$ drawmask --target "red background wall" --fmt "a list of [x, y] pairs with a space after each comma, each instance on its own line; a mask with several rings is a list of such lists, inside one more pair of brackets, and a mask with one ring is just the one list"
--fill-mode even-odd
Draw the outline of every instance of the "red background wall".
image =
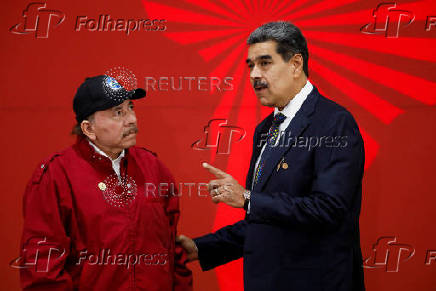
[[[225, 170], [244, 184], [248, 164], [254, 127], [271, 109], [260, 107], [249, 85], [245, 62], [246, 48], [244, 42], [250, 31], [264, 22], [274, 20], [292, 20], [308, 38], [310, 57], [310, 80], [327, 96], [348, 108], [358, 122], [365, 140], [367, 158], [361, 219], [361, 239], [364, 258], [367, 290], [436, 290], [436, 234], [434, 230], [435, 206], [434, 175], [436, 168], [436, 75], [435, 71], [436, 51], [436, 6], [434, 1], [399, 1], [377, 7], [384, 2], [368, 0], [340, 0], [332, 1], [302, 0], [292, 1], [264, 0], [102, 1], [48, 1], [39, 11], [39, 31], [32, 31], [32, 13], [27, 13], [28, 25], [12, 28], [23, 21], [23, 11], [32, 1], [3, 1], [0, 23], [1, 45], [0, 49], [2, 90], [0, 108], [2, 162], [0, 179], [2, 187], [0, 219], [1, 223], [0, 284], [2, 290], [19, 290], [18, 270], [9, 265], [18, 255], [22, 221], [21, 200], [25, 185], [38, 162], [51, 153], [69, 146], [75, 140], [69, 134], [74, 122], [72, 99], [76, 89], [86, 76], [101, 74], [114, 67], [121, 66], [135, 72], [139, 86], [145, 87], [145, 78], [175, 77], [179, 87], [178, 78], [208, 78], [200, 84], [183, 81], [181, 91], [161, 83], [160, 91], [149, 88], [147, 99], [136, 103], [139, 125], [138, 144], [157, 152], [180, 183], [201, 183], [213, 178], [199, 166], [205, 160]], [[179, 228], [181, 233], [191, 236], [204, 234], [241, 218], [243, 212], [212, 204], [206, 196], [188, 195], [187, 186], [182, 194], [182, 216]], [[237, 261], [208, 272], [201, 272], [198, 263], [191, 264], [195, 278], [195, 290], [242, 290], [242, 263]], [[113, 19], [163, 19], [162, 31], [136, 31], [132, 32], [75, 30], [77, 16], [98, 19], [100, 15], [109, 15]], [[226, 119], [228, 127], [221, 127], [218, 152], [214, 142], [204, 143], [205, 127], [213, 119]], [[231, 77], [231, 87], [221, 83], [220, 90], [210, 90], [206, 84], [212, 78], [223, 80]], [[219, 137], [213, 126], [207, 130], [211, 139]], [[44, 23], [44, 15], [55, 14], [49, 23]], [[44, 28], [48, 28], [48, 36], [44, 38]], [[230, 143], [230, 153], [223, 151]], [[191, 146], [200, 139], [199, 147]], [[228, 136], [233, 128], [233, 137]]]

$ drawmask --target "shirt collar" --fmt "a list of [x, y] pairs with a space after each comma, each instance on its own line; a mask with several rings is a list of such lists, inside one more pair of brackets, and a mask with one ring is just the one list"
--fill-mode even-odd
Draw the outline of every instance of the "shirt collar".
[[110, 159], [111, 161], [116, 162], [121, 160], [125, 155], [125, 150], [123, 150], [119, 156], [115, 159], [113, 160], [104, 152], [100, 149], [93, 143], [88, 139], [89, 144], [94, 148], [97, 153], [101, 155]]
[[294, 98], [292, 98], [288, 104], [280, 111], [276, 106], [274, 109], [274, 116], [280, 112], [286, 116], [287, 118], [291, 117], [296, 114], [295, 113], [295, 108], [300, 108], [301, 105], [313, 89], [313, 85], [311, 84], [309, 80], [308, 79], [304, 87], [296, 94]]

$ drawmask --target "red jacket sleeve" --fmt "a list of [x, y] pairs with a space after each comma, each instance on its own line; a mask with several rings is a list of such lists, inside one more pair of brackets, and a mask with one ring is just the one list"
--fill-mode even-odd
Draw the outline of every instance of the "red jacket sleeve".
[[61, 170], [56, 173], [56, 168], [53, 164], [54, 155], [49, 159], [38, 166], [26, 188], [23, 200], [23, 207], [24, 221], [23, 232], [21, 242], [21, 253], [19, 265], [21, 285], [24, 290], [72, 290], [73, 286], [71, 276], [64, 268], [66, 260], [69, 254], [70, 246], [70, 240], [65, 230], [64, 225], [66, 221], [66, 211], [60, 196], [62, 191], [67, 191], [66, 187], [62, 178]]
[[[174, 291], [193, 291], [193, 286], [192, 288], [193, 283], [192, 272], [186, 266], [187, 260], [187, 256], [183, 248], [179, 244], [175, 244], [174, 249]], [[166, 211], [169, 216], [170, 220], [170, 224], [172, 236], [172, 241], [176, 242], [174, 241], [177, 234], [177, 226], [180, 214], [179, 203], [179, 199], [178, 194], [177, 187], [174, 186], [172, 191], [169, 191], [167, 209]], [[173, 177], [167, 168], [161, 164], [162, 175], [163, 181], [168, 181], [169, 185], [170, 184], [176, 185]]]

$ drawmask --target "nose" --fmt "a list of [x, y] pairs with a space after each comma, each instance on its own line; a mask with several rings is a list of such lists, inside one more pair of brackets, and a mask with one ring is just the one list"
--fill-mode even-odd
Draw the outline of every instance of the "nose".
[[255, 65], [252, 69], [250, 73], [250, 78], [253, 80], [262, 78], [261, 77], [261, 73], [259, 67]]
[[125, 121], [127, 125], [134, 124], [136, 124], [137, 121], [135, 112], [133, 111], [129, 111], [126, 116]]

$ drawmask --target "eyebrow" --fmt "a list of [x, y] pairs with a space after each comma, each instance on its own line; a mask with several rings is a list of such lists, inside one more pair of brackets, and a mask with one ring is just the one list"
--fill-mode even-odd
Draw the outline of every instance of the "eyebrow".
[[[114, 107], [113, 106], [112, 111], [114, 111], [122, 109], [122, 106], [121, 105], [118, 105]], [[133, 101], [131, 100], [130, 99], [128, 105], [134, 105]]]
[[[272, 56], [270, 55], [260, 55], [262, 56], [258, 56], [254, 59], [257, 60], [271, 60], [272, 58]], [[252, 62], [253, 61], [249, 58], [247, 58], [246, 61], [246, 63]]]

